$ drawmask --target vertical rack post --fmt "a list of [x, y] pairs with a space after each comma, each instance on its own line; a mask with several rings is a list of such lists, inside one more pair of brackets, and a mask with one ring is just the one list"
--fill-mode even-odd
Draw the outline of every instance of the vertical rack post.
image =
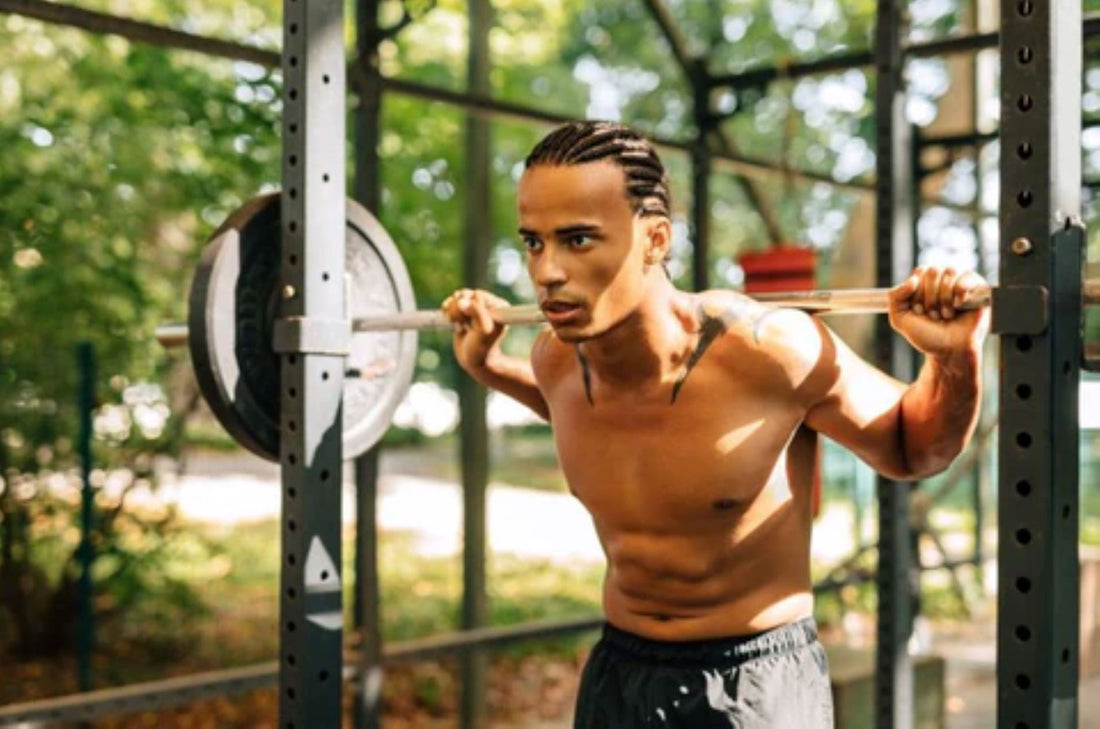
[[[887, 288], [908, 275], [913, 265], [913, 173], [911, 128], [905, 117], [904, 59], [901, 48], [907, 37], [902, 0], [878, 0], [875, 39], [876, 80], [876, 286]], [[912, 552], [912, 533], [909, 520], [909, 485], [878, 476], [877, 481], [879, 520], [877, 635], [876, 652], [875, 726], [879, 729], [908, 729], [913, 726], [913, 676], [908, 644], [912, 629], [914, 585], [917, 578]], [[877, 366], [908, 382], [913, 377], [912, 354], [907, 344], [894, 333], [886, 317], [878, 317], [874, 327]]]
[[345, 91], [344, 4], [338, 0], [284, 0], [283, 70], [284, 88], [282, 227], [280, 324], [294, 322], [290, 343], [281, 353], [280, 394], [280, 453], [283, 493], [282, 504], [280, 606], [280, 726], [284, 729], [338, 729], [341, 724], [342, 662], [342, 596], [340, 531], [344, 355], [331, 345], [334, 333], [345, 331]]
[[994, 302], [994, 329], [1001, 334], [999, 471], [998, 624], [998, 726], [1002, 729], [1049, 729], [1077, 727], [1079, 591], [1078, 536], [1079, 428], [1077, 399], [1082, 338], [1080, 293], [1084, 234], [1080, 220], [1082, 15], [1080, 1], [1001, 0], [1001, 79], [1000, 286]]

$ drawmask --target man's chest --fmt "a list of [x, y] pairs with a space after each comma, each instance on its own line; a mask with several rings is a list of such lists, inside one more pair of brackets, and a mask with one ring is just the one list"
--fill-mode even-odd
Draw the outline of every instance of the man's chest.
[[579, 388], [562, 388], [549, 399], [556, 445], [561, 466], [573, 492], [597, 516], [613, 514], [618, 521], [652, 524], [654, 516], [666, 516], [680, 523], [686, 518], [737, 510], [778, 478], [786, 489], [785, 464], [780, 462], [802, 414], [773, 393], [754, 393], [750, 388], [729, 387], [682, 390], [674, 404], [665, 392], [594, 397], [591, 402]]

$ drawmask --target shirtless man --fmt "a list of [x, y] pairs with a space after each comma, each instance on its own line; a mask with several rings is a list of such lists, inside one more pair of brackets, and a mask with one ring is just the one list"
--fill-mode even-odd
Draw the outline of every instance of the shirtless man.
[[926, 359], [917, 379], [907, 387], [861, 360], [818, 320], [798, 311], [769, 309], [733, 291], [679, 292], [664, 271], [672, 237], [667, 179], [650, 142], [622, 125], [582, 121], [556, 129], [529, 155], [518, 192], [520, 228], [530, 274], [550, 326], [538, 336], [528, 361], [505, 356], [498, 346], [504, 328], [493, 321], [490, 308], [506, 304], [482, 291], [458, 290], [443, 306], [457, 326], [453, 342], [458, 360], [471, 377], [526, 404], [552, 424], [559, 461], [571, 490], [590, 512], [608, 562], [603, 594], [607, 623], [582, 676], [574, 726], [586, 729], [623, 729], [646, 726], [814, 729], [833, 726], [826, 658], [815, 632], [809, 562], [811, 484], [817, 431], [847, 447], [880, 472], [898, 480], [916, 480], [945, 469], [967, 443], [978, 417], [981, 343], [987, 329], [987, 314], [953, 308], [970, 288], [984, 283], [977, 274], [920, 268], [891, 292], [890, 322]]

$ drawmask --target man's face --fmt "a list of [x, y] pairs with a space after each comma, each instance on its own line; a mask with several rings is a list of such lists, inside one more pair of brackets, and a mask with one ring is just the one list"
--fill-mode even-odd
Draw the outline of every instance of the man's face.
[[525, 171], [518, 188], [519, 231], [527, 252], [527, 266], [543, 310], [559, 337], [565, 341], [582, 341], [602, 334], [635, 310], [643, 298], [646, 280], [646, 254], [653, 244], [653, 231], [659, 220], [635, 215], [626, 196], [624, 171], [612, 162], [603, 160], [579, 165], [536, 165]]

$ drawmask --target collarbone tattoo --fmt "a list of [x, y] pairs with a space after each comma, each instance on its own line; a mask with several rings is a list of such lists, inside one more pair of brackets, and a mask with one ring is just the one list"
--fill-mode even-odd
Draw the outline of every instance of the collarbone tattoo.
[[[689, 375], [711, 346], [718, 338], [736, 324], [748, 324], [751, 328], [754, 342], [759, 342], [761, 323], [774, 309], [763, 307], [751, 301], [744, 301], [718, 306], [701, 302], [697, 305], [696, 314], [699, 325], [699, 339], [673, 386], [669, 405], [675, 404], [679, 394]], [[591, 373], [590, 367], [580, 348], [576, 346], [575, 351], [579, 362], [586, 399], [590, 406], [595, 406], [592, 392]]]

